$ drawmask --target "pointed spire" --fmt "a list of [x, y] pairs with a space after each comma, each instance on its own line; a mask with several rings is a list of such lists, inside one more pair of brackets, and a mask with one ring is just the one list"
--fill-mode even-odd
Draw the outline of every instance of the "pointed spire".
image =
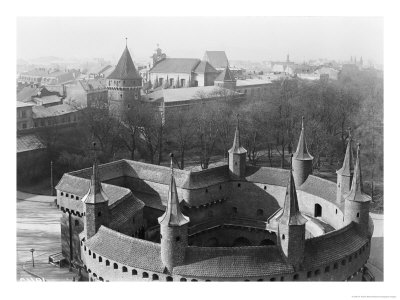
[[294, 155], [294, 158], [298, 160], [311, 160], [314, 158], [309, 154], [305, 137], [304, 122], [304, 115], [302, 118], [302, 125], [299, 141], [297, 147], [297, 149]]
[[173, 160], [173, 153], [170, 154], [171, 160], [171, 178], [168, 196], [166, 211], [158, 220], [160, 225], [177, 226], [181, 226], [188, 223], [189, 219], [183, 215], [180, 209], [178, 195], [175, 181], [174, 177]]
[[125, 37], [126, 41], [126, 49], [127, 47], [127, 39], [129, 38]]
[[306, 223], [307, 219], [300, 213], [298, 202], [296, 189], [293, 174], [292, 167], [293, 153], [291, 156], [291, 160], [290, 175], [288, 183], [286, 192], [284, 205], [282, 214], [277, 218], [278, 222], [288, 225], [302, 225]]
[[360, 155], [360, 143], [358, 143], [357, 146], [357, 154], [356, 161], [352, 183], [351, 189], [349, 193], [344, 196], [345, 200], [360, 202], [366, 202], [371, 201], [371, 200], [370, 196], [364, 193], [363, 190], [362, 178], [361, 174]]
[[215, 80], [216, 81], [235, 81], [235, 79], [231, 72], [229, 68], [229, 66], [228, 64], [225, 68], [218, 76]]
[[125, 80], [138, 79], [142, 79], [142, 78], [139, 74], [136, 69], [129, 51], [126, 44], [126, 47], [123, 52], [119, 60], [117, 65], [114, 70], [107, 78], [110, 79]]
[[239, 114], [237, 114], [237, 122], [234, 139], [233, 146], [227, 151], [230, 153], [240, 154], [248, 152], [247, 151], [247, 150], [241, 146], [240, 140], [239, 121]]
[[82, 198], [82, 202], [94, 204], [108, 201], [108, 197], [105, 193], [102, 188], [99, 174], [96, 148], [96, 144], [97, 143], [93, 142], [94, 158], [94, 163], [92, 169], [92, 173], [89, 190], [88, 191], [86, 195]]
[[351, 129], [349, 126], [348, 131], [348, 141], [346, 149], [346, 151], [343, 163], [342, 168], [337, 171], [338, 174], [349, 176], [353, 175], [354, 170], [353, 155], [352, 144], [351, 146], [352, 140]]

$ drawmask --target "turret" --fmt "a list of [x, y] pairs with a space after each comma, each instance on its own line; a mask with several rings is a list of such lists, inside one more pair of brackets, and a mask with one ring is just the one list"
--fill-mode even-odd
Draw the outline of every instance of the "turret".
[[345, 200], [344, 219], [345, 226], [346, 225], [354, 221], [358, 226], [361, 232], [368, 233], [369, 217], [369, 208], [371, 200], [371, 197], [363, 192], [363, 188], [361, 172], [360, 155], [360, 144], [358, 144], [356, 162], [354, 172], [354, 176], [352, 181], [351, 190], [344, 196]]
[[[290, 175], [286, 192], [284, 205], [282, 213], [277, 219], [278, 223], [278, 242], [282, 252], [287, 262], [297, 268], [302, 262], [304, 257], [305, 239], [305, 224], [308, 220], [300, 213], [298, 202], [295, 182], [292, 171], [292, 165], [291, 163]], [[292, 160], [293, 162], [293, 155]]]
[[241, 146], [240, 140], [239, 121], [239, 115], [237, 115], [237, 124], [235, 132], [234, 140], [233, 145], [228, 151], [229, 159], [229, 168], [230, 176], [234, 179], [240, 179], [245, 177], [246, 162], [246, 158], [247, 150]]
[[97, 158], [95, 156], [93, 167], [93, 172], [91, 177], [90, 186], [88, 191], [82, 199], [84, 211], [84, 230], [86, 239], [88, 239], [95, 235], [101, 225], [108, 226], [109, 222], [109, 211], [108, 206], [109, 198], [103, 190], [100, 180], [99, 175]]
[[349, 133], [347, 146], [342, 168], [336, 171], [337, 175], [337, 202], [340, 203], [343, 195], [348, 193], [350, 191], [354, 170], [353, 156], [353, 152], [351, 142], [352, 144], [351, 128], [349, 128]]
[[296, 152], [294, 153], [293, 160], [293, 173], [296, 186], [301, 186], [312, 172], [313, 161], [313, 157], [309, 154], [306, 141], [304, 129], [304, 117], [302, 117], [302, 126], [300, 136], [298, 143]]
[[236, 88], [236, 80], [229, 68], [229, 65], [227, 65], [225, 69], [218, 75], [214, 82], [214, 85], [217, 86], [224, 88], [229, 89], [234, 91]]
[[171, 153], [171, 179], [169, 188], [167, 205], [165, 213], [157, 219], [160, 225], [161, 243], [161, 261], [170, 273], [174, 267], [184, 263], [186, 248], [188, 245], [188, 228], [189, 218], [183, 215], [180, 209], [177, 191], [173, 170], [173, 156]]

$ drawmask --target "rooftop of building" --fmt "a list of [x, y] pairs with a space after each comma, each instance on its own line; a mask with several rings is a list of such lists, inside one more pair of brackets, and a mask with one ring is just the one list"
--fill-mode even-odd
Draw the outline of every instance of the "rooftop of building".
[[86, 92], [97, 91], [106, 89], [106, 84], [104, 79], [90, 79], [86, 80], [79, 80], [79, 83]]
[[36, 105], [35, 103], [31, 102], [25, 102], [17, 101], [17, 108], [27, 107], [31, 107]]
[[194, 72], [197, 73], [218, 73], [218, 72], [209, 62], [202, 60], [195, 69]]
[[28, 76], [33, 76], [42, 77], [48, 75], [48, 71], [41, 69], [36, 69], [32, 70], [21, 73], [21, 75]]
[[225, 68], [229, 64], [227, 56], [225, 52], [226, 51], [206, 51], [204, 55], [203, 60], [207, 61], [215, 68]]
[[235, 96], [239, 96], [241, 94], [224, 88], [213, 86], [202, 86], [200, 87], [177, 88], [163, 89], [157, 90], [151, 93], [144, 96], [142, 100], [152, 102], [162, 100], [167, 103], [184, 101], [197, 100], [216, 98], [220, 97], [224, 97], [227, 95]]
[[38, 105], [33, 107], [33, 118], [43, 118], [59, 116], [75, 112], [77, 111], [77, 109], [70, 105], [66, 104], [59, 104], [61, 105], [56, 105], [48, 107], [46, 107]]
[[62, 101], [62, 97], [58, 95], [47, 95], [49, 96], [38, 97], [34, 97], [33, 100], [34, 102], [39, 103], [42, 105], [58, 103]]
[[258, 85], [262, 85], [271, 84], [272, 82], [271, 80], [267, 79], [251, 79], [239, 80], [239, 78], [236, 82], [236, 86], [237, 88], [242, 87], [248, 87]]
[[156, 64], [149, 72], [152, 73], [164, 73], [166, 74], [171, 73], [175, 73], [190, 74], [195, 71], [196, 67], [201, 63], [200, 59], [194, 58], [166, 58]]
[[44, 143], [41, 140], [36, 134], [25, 134], [27, 135], [23, 135], [17, 136], [17, 153], [19, 153], [36, 150], [41, 149], [45, 149], [46, 147]]

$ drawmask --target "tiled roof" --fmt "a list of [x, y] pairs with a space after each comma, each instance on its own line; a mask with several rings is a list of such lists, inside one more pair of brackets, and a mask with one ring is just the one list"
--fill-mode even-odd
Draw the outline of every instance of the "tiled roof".
[[39, 137], [34, 134], [29, 134], [25, 135], [17, 136], [17, 153], [26, 152], [24, 151], [29, 151], [46, 148], [46, 147]]
[[17, 101], [17, 108], [25, 107], [29, 107], [37, 105], [36, 104], [32, 102], [25, 102]]
[[200, 62], [200, 59], [190, 58], [167, 58], [157, 63], [149, 72], [152, 73], [181, 73], [188, 74], [192, 73]]
[[204, 188], [213, 185], [219, 184], [230, 180], [229, 174], [229, 170], [228, 165], [222, 165], [224, 166], [219, 166], [200, 171], [201, 172], [190, 172], [186, 178], [186, 180], [180, 187], [187, 189], [195, 189]]
[[132, 192], [134, 196], [145, 204], [145, 206], [157, 209], [164, 211], [165, 210], [165, 206], [162, 202], [161, 197], [157, 194], [153, 194], [145, 193], [133, 190]]
[[240, 94], [236, 92], [225, 89], [220, 87], [212, 86], [203, 86], [201, 87], [190, 87], [186, 88], [166, 89], [159, 90], [144, 96], [144, 100], [151, 101], [156, 101], [162, 99], [164, 102], [169, 103], [184, 101], [196, 100], [207, 99], [214, 99], [220, 97], [225, 97], [224, 95], [240, 96]]
[[122, 234], [103, 226], [101, 226], [96, 234], [91, 238], [87, 240], [86, 245], [93, 252], [103, 257], [115, 261], [121, 265], [162, 273], [164, 269], [161, 259], [161, 249], [160, 244], [135, 238]]
[[293, 156], [293, 159], [300, 160], [311, 160], [314, 158], [309, 154], [308, 150], [304, 131], [304, 122], [302, 119], [302, 127], [299, 140], [298, 142], [297, 149]]
[[38, 87], [29, 85], [29, 86], [24, 87], [21, 91], [17, 93], [17, 101], [28, 102], [26, 101], [31, 101], [32, 97], [38, 97], [51, 95], [56, 93], [48, 91], [45, 87]]
[[325, 199], [330, 201], [331, 202], [335, 202], [336, 200], [336, 196], [337, 190], [336, 183], [313, 175], [309, 175], [307, 179], [298, 189], [305, 192]]
[[77, 109], [67, 104], [61, 104], [59, 105], [58, 105], [47, 107], [42, 106], [38, 105], [33, 107], [33, 118], [42, 118], [58, 116], [71, 113], [77, 111]]
[[114, 70], [107, 78], [110, 79], [128, 80], [135, 79], [142, 79], [142, 78], [137, 71], [133, 62], [129, 51], [127, 47], [126, 47], [119, 60], [117, 65]]
[[74, 73], [72, 72], [57, 71], [43, 76], [43, 78], [55, 78], [58, 80], [58, 84], [64, 83], [67, 82], [75, 80]]
[[203, 59], [209, 62], [213, 67], [218, 68], [225, 68], [228, 64], [228, 59], [226, 54], [225, 51], [206, 51]]
[[34, 97], [33, 100], [34, 101], [41, 104], [42, 105], [48, 104], [61, 102], [63, 98], [58, 95], [47, 95], [49, 96], [38, 97]]
[[273, 185], [282, 186], [286, 186], [289, 175], [289, 170], [274, 168], [264, 167], [246, 166], [246, 180], [251, 182], [262, 183]]
[[352, 254], [367, 243], [368, 239], [359, 234], [352, 222], [351, 224], [345, 227], [318, 237], [306, 240], [305, 245], [305, 253], [304, 264], [307, 268], [311, 268], [326, 264], [328, 264], [343, 258], [348, 255]]
[[263, 276], [278, 274], [293, 273], [293, 268], [285, 263], [281, 256], [278, 246], [254, 246], [252, 247], [188, 247], [186, 251], [185, 265], [175, 267], [172, 274], [178, 274], [183, 276], [204, 277], [208, 278], [216, 277], [235, 278]]
[[113, 67], [110, 65], [105, 65], [107, 66], [101, 65], [96, 65], [94, 66], [93, 67], [89, 69], [87, 73], [90, 74], [102, 74], [107, 70]]
[[99, 90], [104, 90], [106, 89], [106, 85], [105, 80], [101, 79], [90, 79], [88, 80], [80, 80], [79, 82], [84, 90], [87, 92]]
[[118, 227], [128, 222], [132, 222], [132, 218], [137, 212], [143, 208], [145, 204], [137, 198], [130, 195], [129, 197], [118, 203], [114, 204], [115, 206], [111, 208], [111, 217], [110, 228], [118, 229]]
[[209, 62], [202, 60], [204, 61], [201, 61], [199, 65], [198, 65], [194, 71], [197, 73], [218, 73], [218, 72]]
[[[57, 185], [56, 189], [64, 192], [73, 194], [78, 195], [81, 199], [88, 192], [90, 183], [89, 179], [82, 178], [65, 173]], [[107, 195], [109, 199], [109, 206], [113, 205], [116, 202], [129, 195], [131, 192], [129, 189], [113, 185], [102, 183], [102, 188]]]

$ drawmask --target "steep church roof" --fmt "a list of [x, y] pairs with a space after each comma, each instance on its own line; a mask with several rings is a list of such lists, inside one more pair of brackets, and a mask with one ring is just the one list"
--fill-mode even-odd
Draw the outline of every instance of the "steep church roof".
[[152, 73], [163, 73], [168, 74], [172, 73], [191, 74], [199, 64], [200, 60], [196, 58], [195, 59], [191, 58], [166, 58], [156, 64], [149, 72]]
[[225, 68], [218, 76], [215, 80], [216, 81], [234, 81], [235, 79], [231, 72], [228, 65]]
[[302, 117], [302, 127], [300, 136], [296, 151], [293, 158], [294, 158], [298, 160], [311, 160], [314, 158], [309, 154], [308, 150], [305, 137], [304, 128], [304, 117]]
[[195, 72], [198, 73], [218, 73], [218, 72], [209, 62], [202, 60], [199, 65], [196, 67]]
[[85, 203], [95, 204], [98, 203], [107, 202], [110, 200], [109, 199], [105, 192], [104, 192], [99, 178], [98, 165], [97, 159], [95, 159], [93, 167], [93, 173], [91, 179], [89, 190], [86, 195], [82, 198], [82, 202]]
[[158, 220], [160, 225], [175, 226], [181, 226], [189, 222], [189, 219], [183, 215], [180, 209], [179, 202], [176, 185], [173, 172], [173, 157], [171, 154], [171, 178], [169, 190], [168, 194], [168, 198], [166, 211]]
[[240, 140], [239, 123], [239, 117], [237, 117], [237, 124], [235, 132], [234, 140], [233, 145], [228, 151], [229, 153], [242, 154], [247, 152], [247, 150], [243, 147], [241, 145]]
[[363, 190], [360, 161], [360, 144], [358, 144], [356, 161], [352, 183], [351, 189], [349, 193], [344, 196], [345, 200], [360, 202], [366, 202], [371, 201], [371, 200], [370, 196], [364, 193]]
[[224, 68], [228, 66], [228, 59], [226, 54], [225, 51], [206, 51], [204, 56], [203, 60], [208, 61], [213, 67], [218, 68]]
[[337, 173], [343, 175], [350, 176], [352, 175], [354, 171], [353, 154], [351, 143], [352, 141], [351, 132], [349, 128], [349, 136], [346, 151], [345, 156], [342, 167], [341, 169], [337, 170]]
[[126, 47], [119, 60], [117, 65], [114, 70], [107, 78], [110, 79], [126, 80], [137, 79], [142, 79], [135, 67], [129, 51], [127, 47]]
[[288, 225], [301, 225], [306, 224], [307, 220], [301, 213], [299, 209], [298, 201], [297, 196], [295, 184], [293, 176], [292, 169], [291, 168], [290, 173], [289, 181], [288, 183], [286, 192], [284, 205], [282, 214], [276, 219], [281, 223]]

